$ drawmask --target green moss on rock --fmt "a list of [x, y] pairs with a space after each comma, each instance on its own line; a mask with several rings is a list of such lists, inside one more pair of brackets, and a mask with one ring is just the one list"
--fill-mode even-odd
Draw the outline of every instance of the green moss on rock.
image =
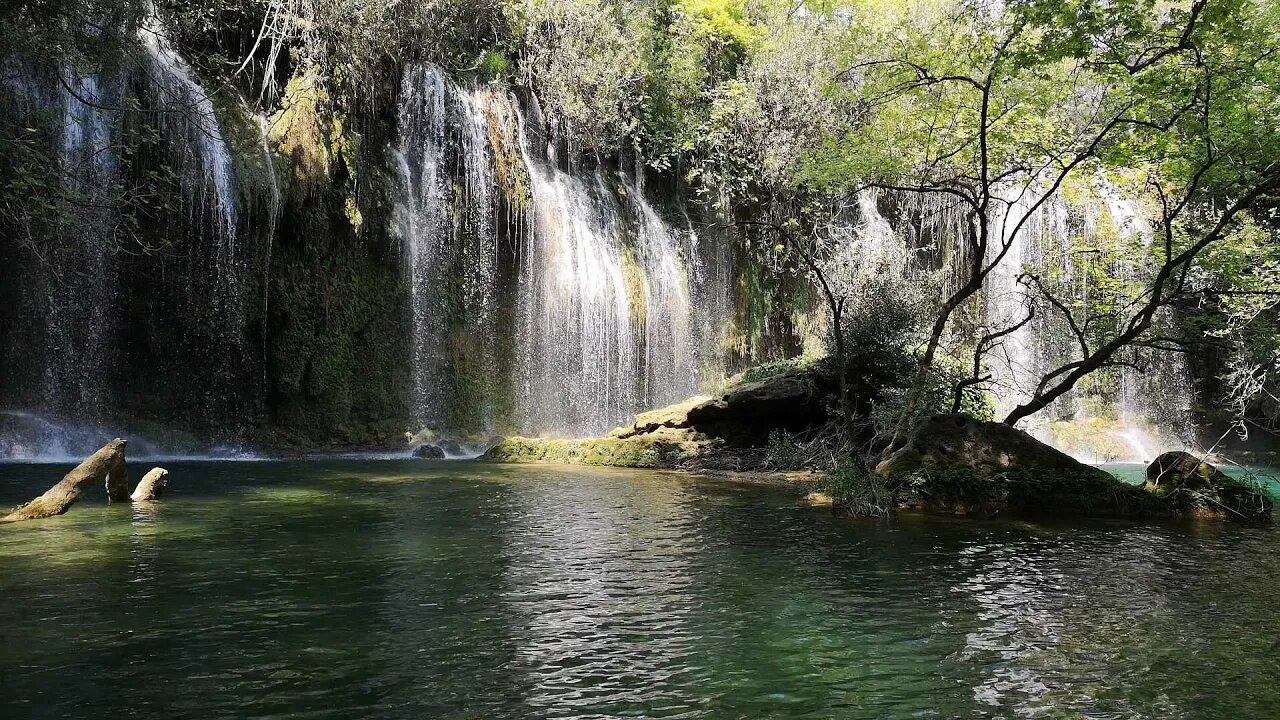
[[503, 441], [489, 450], [483, 457], [489, 461], [512, 463], [554, 463], [643, 468], [673, 468], [695, 458], [710, 445], [709, 441], [692, 433], [671, 431], [627, 438], [553, 439], [513, 437]]

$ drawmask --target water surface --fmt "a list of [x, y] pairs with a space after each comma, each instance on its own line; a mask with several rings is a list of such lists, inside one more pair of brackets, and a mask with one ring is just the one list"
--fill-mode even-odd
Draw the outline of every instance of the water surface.
[[[1280, 537], [1272, 528], [1114, 523], [1069, 526], [902, 517], [892, 523], [846, 519], [799, 507], [786, 492], [647, 472], [420, 461], [170, 463], [170, 496], [151, 507], [110, 506], [92, 496], [60, 518], [0, 528], [0, 708], [5, 718], [896, 718], [1065, 717], [1122, 718], [1274, 718], [1280, 703]], [[52, 465], [0, 465], [0, 505], [14, 505], [39, 493], [63, 472]]]

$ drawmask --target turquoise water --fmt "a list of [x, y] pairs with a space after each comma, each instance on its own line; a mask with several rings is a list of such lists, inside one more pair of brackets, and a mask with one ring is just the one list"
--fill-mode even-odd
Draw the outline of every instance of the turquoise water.
[[[170, 496], [149, 508], [107, 507], [100, 496], [88, 499], [61, 518], [0, 528], [0, 718], [1023, 718], [1274, 718], [1280, 705], [1280, 536], [1270, 527], [1104, 523], [1073, 526], [900, 517], [891, 523], [840, 518], [800, 506], [785, 492], [656, 473], [418, 461], [170, 463]], [[46, 489], [62, 467], [0, 465], [0, 505], [14, 505]]]
[[[1257, 483], [1271, 494], [1273, 498], [1280, 499], [1280, 467], [1270, 466], [1262, 466], [1244, 467], [1223, 464], [1217, 467], [1230, 477], [1245, 478]], [[1139, 484], [1145, 482], [1147, 465], [1138, 463], [1113, 463], [1099, 466], [1124, 481]]]

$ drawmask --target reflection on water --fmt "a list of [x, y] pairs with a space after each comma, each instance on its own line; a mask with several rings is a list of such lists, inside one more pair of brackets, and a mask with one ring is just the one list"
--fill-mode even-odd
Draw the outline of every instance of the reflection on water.
[[[785, 493], [640, 472], [422, 462], [327, 461], [303, 463], [175, 463], [164, 502], [109, 507], [92, 497], [61, 518], [0, 529], [0, 717], [11, 718], [329, 718], [957, 718], [1270, 718], [1280, 702], [1279, 556], [1274, 529], [1207, 525], [1169, 526], [1108, 523], [1077, 527], [902, 517], [892, 523], [846, 520], [798, 507]], [[43, 490], [61, 468], [4, 464], [0, 469], [0, 505], [16, 504]]]

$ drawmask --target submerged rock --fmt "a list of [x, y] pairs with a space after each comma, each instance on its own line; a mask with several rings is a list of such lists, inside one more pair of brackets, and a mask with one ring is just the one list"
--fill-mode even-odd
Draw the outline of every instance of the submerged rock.
[[130, 498], [134, 502], [159, 500], [167, 484], [167, 469], [156, 467], [147, 472], [142, 478]]
[[125, 440], [117, 438], [105, 445], [63, 477], [61, 481], [37, 498], [16, 509], [8, 515], [0, 519], [0, 523], [9, 523], [51, 517], [65, 513], [83, 494], [90, 487], [105, 483], [111, 473], [123, 473]]
[[1161, 455], [1147, 467], [1145, 488], [1148, 492], [1162, 499], [1181, 514], [1207, 518], [1230, 519], [1234, 518], [1254, 520], [1269, 518], [1273, 508], [1273, 501], [1263, 489], [1255, 484], [1231, 478], [1211, 464], [1189, 453], [1182, 451], [1171, 451]]
[[412, 456], [416, 458], [431, 459], [443, 459], [445, 456], [445, 452], [440, 446], [432, 444], [423, 444], [413, 450]]

